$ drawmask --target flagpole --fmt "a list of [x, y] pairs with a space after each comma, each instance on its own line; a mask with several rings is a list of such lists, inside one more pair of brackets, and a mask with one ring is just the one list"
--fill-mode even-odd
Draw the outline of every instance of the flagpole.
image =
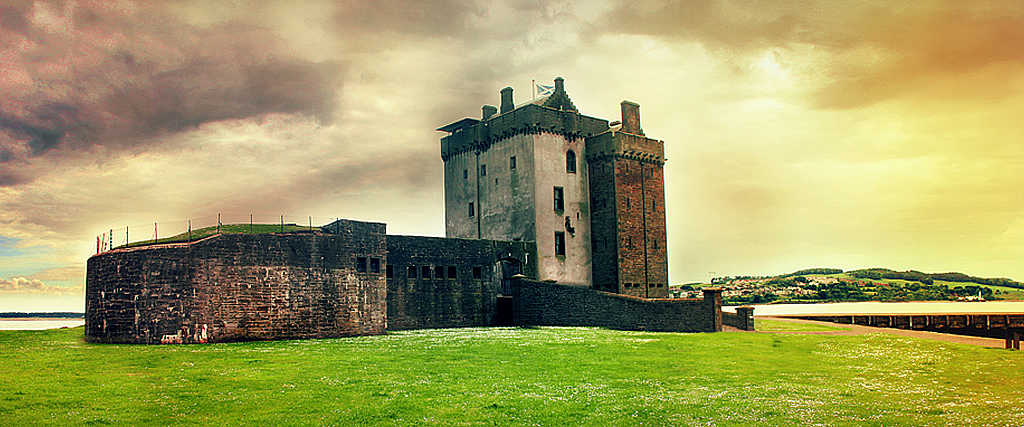
[[536, 88], [537, 90], [535, 79], [531, 79], [531, 83], [533, 96], [534, 101], [536, 99], [537, 93]]

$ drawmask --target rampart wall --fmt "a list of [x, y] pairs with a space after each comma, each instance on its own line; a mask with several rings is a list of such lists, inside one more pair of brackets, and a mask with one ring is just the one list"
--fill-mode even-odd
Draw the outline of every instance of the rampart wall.
[[721, 293], [719, 289], [705, 290], [703, 299], [645, 299], [599, 291], [589, 288], [570, 286], [519, 278], [514, 282], [514, 324], [519, 325], [560, 326], [589, 326], [623, 330], [638, 330], [668, 332], [717, 332], [722, 330]]
[[521, 273], [536, 276], [536, 252], [535, 243], [388, 235], [387, 330], [394, 330], [498, 325], [497, 295], [501, 292], [502, 275], [511, 275], [503, 265], [519, 263]]
[[220, 235], [190, 243], [117, 249], [91, 257], [87, 263], [86, 310], [86, 340], [96, 342], [143, 343], [185, 343], [334, 337], [385, 333], [386, 285], [383, 268], [386, 245], [384, 224], [343, 220], [336, 234], [298, 233], [243, 235]]

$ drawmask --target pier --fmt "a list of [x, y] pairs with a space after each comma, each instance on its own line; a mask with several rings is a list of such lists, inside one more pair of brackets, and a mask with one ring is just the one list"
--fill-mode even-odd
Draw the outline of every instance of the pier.
[[1005, 338], [1005, 348], [1020, 350], [1020, 342], [1024, 332], [1024, 313], [948, 313], [926, 314], [919, 313], [909, 314], [867, 314], [863, 313], [847, 314], [829, 313], [831, 314], [793, 314], [777, 316], [789, 318], [822, 321], [834, 323], [926, 331], [997, 338]]

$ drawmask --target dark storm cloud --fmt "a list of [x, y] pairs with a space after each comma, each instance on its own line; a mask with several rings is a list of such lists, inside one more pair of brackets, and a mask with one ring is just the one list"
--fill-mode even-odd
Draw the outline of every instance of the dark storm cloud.
[[[811, 98], [821, 108], [853, 108], [904, 95], [915, 91], [928, 92], [934, 85], [965, 76], [991, 66], [1009, 65], [1018, 70], [1024, 63], [1024, 15], [1015, 2], [975, 2], [971, 1], [861, 2], [853, 3], [804, 0], [735, 2], [722, 0], [665, 0], [621, 3], [604, 16], [597, 31], [605, 33], [639, 34], [675, 40], [692, 40], [703, 44], [712, 50], [746, 53], [773, 48], [792, 48], [798, 45], [813, 46], [833, 57], [825, 67], [827, 82]], [[975, 92], [986, 92], [998, 86], [973, 81], [965, 83]]]
[[55, 156], [102, 146], [116, 150], [154, 143], [156, 135], [176, 132], [218, 120], [243, 119], [274, 113], [310, 115], [325, 123], [332, 120], [335, 96], [345, 66], [337, 63], [316, 63], [288, 55], [286, 48], [269, 30], [247, 25], [220, 23], [200, 28], [186, 23], [156, 9], [126, 12], [111, 6], [89, 3], [75, 5], [42, 3], [4, 7], [0, 28], [0, 70], [5, 76], [0, 85], [0, 185], [11, 185], [32, 180], [32, 168], [23, 167], [39, 156]]

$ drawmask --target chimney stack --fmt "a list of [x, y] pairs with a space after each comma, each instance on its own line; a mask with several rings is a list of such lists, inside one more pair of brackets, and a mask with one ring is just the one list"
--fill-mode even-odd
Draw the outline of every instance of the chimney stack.
[[500, 113], [503, 114], [513, 110], [515, 107], [513, 100], [513, 88], [509, 87], [506, 87], [501, 90], [501, 98]]
[[482, 108], [482, 120], [487, 120], [496, 114], [498, 110], [498, 108], [494, 106], [490, 105], [484, 105]]
[[555, 83], [555, 88], [554, 92], [556, 93], [560, 92], [564, 92], [564, 79], [561, 77], [556, 77], [554, 81]]
[[644, 135], [644, 134], [640, 125], [640, 106], [636, 103], [625, 100], [621, 102], [621, 110], [622, 132], [638, 135]]

